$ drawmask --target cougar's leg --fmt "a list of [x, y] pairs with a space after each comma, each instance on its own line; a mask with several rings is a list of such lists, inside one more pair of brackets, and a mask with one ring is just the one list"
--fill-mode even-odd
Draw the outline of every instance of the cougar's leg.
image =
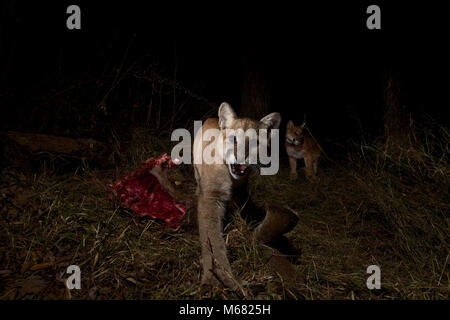
[[219, 197], [214, 196], [214, 192], [206, 192], [203, 189], [198, 201], [198, 218], [199, 232], [202, 251], [202, 256], [201, 261], [203, 269], [202, 284], [211, 285], [217, 284], [217, 280], [227, 287], [234, 290], [238, 288], [239, 284], [233, 277], [230, 264], [228, 260], [223, 233], [223, 225], [222, 220], [225, 213], [225, 201]]
[[316, 161], [314, 161], [314, 174], [317, 175], [317, 169], [319, 169], [320, 156], [316, 158]]
[[290, 178], [292, 179], [296, 179], [297, 177], [297, 173], [296, 169], [297, 165], [297, 159], [293, 158], [294, 157], [289, 157], [290, 171]]
[[312, 157], [306, 156], [304, 157], [305, 165], [305, 173], [307, 178], [310, 179], [313, 175], [313, 162], [311, 158]]
[[318, 166], [319, 162], [319, 158], [318, 157], [314, 159], [313, 166], [314, 175], [317, 175]]
[[302, 252], [293, 246], [289, 240], [283, 235], [286, 233], [294, 229], [297, 224], [299, 218], [295, 212], [288, 208], [277, 204], [272, 203], [266, 205], [266, 215], [262, 223], [254, 231], [256, 239], [269, 246], [288, 256], [288, 260], [296, 261]]
[[275, 204], [267, 204], [266, 207], [266, 215], [264, 219], [261, 223], [255, 230], [255, 234], [259, 240], [266, 244], [272, 243], [282, 236], [286, 233], [292, 230], [296, 225], [298, 221], [298, 217], [295, 212], [283, 206]]

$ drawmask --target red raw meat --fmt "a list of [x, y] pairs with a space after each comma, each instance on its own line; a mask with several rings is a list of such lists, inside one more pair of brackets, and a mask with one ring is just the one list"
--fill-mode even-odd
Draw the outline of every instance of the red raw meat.
[[143, 162], [141, 166], [133, 172], [117, 180], [111, 187], [115, 190], [121, 206], [132, 210], [140, 216], [148, 216], [152, 218], [164, 220], [166, 224], [173, 228], [178, 227], [187, 210], [186, 206], [175, 202], [174, 198], [163, 188], [159, 180], [149, 171], [153, 168], [160, 166], [166, 170], [178, 164], [172, 160], [167, 153], [158, 158], [151, 158]]

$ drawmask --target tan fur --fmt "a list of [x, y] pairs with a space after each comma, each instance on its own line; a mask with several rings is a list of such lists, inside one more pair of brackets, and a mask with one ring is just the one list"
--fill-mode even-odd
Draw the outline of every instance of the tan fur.
[[311, 178], [316, 176], [321, 152], [319, 146], [309, 133], [304, 130], [304, 124], [296, 127], [293, 122], [289, 120], [287, 127], [285, 145], [289, 157], [290, 173], [291, 178], [295, 179], [297, 176], [296, 165], [297, 167], [297, 160], [303, 158], [305, 162], [305, 172], [307, 177]]
[[[215, 285], [218, 281], [227, 287], [234, 289], [241, 287], [234, 277], [227, 256], [225, 244], [222, 232], [223, 228], [222, 221], [226, 212], [227, 205], [233, 197], [236, 191], [242, 199], [242, 194], [247, 187], [249, 169], [241, 176], [237, 178], [232, 176], [226, 162], [218, 164], [194, 164], [197, 185], [198, 205], [198, 218], [199, 232], [202, 251], [201, 262], [203, 269], [202, 284]], [[225, 140], [225, 129], [244, 129], [277, 128], [281, 119], [278, 113], [270, 114], [259, 121], [246, 118], [240, 120], [227, 103], [223, 103], [219, 109], [219, 119], [215, 118], [206, 119], [202, 127], [202, 131], [197, 132], [194, 142], [194, 156], [201, 156], [203, 151], [208, 145], [217, 143], [217, 141], [203, 141], [202, 137], [207, 129], [221, 129], [221, 134], [218, 140]]]

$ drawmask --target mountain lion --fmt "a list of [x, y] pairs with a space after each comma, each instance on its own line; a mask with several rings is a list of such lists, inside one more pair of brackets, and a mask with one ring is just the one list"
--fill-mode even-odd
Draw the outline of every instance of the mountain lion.
[[[235, 290], [241, 287], [234, 277], [227, 256], [223, 233], [223, 221], [228, 203], [233, 202], [239, 205], [248, 207], [247, 185], [250, 170], [261, 167], [261, 163], [250, 164], [247, 146], [251, 144], [247, 136], [244, 142], [239, 134], [228, 136], [228, 131], [242, 129], [245, 133], [249, 129], [259, 130], [264, 129], [269, 130], [278, 128], [281, 121], [280, 113], [272, 113], [264, 117], [259, 121], [247, 118], [238, 118], [231, 106], [227, 103], [222, 103], [218, 112], [219, 118], [210, 118], [205, 121], [201, 129], [196, 134], [193, 147], [195, 176], [197, 183], [198, 207], [198, 225], [202, 251], [201, 262], [203, 270], [202, 279], [202, 284], [215, 286], [219, 281], [225, 286]], [[235, 150], [237, 144], [244, 143], [246, 147], [245, 162], [229, 161], [229, 149], [221, 147], [228, 142], [230, 147]], [[198, 162], [194, 159], [205, 160], [203, 150], [214, 150], [211, 155], [221, 160], [210, 165], [205, 161]], [[256, 141], [258, 150], [269, 146], [268, 141], [264, 141], [258, 136]], [[207, 132], [215, 131], [220, 134], [213, 139], [207, 138]]]
[[299, 126], [294, 125], [293, 121], [288, 121], [285, 144], [288, 156], [289, 156], [290, 172], [291, 178], [295, 179], [297, 176], [296, 166], [297, 168], [297, 160], [303, 158], [305, 163], [305, 170], [307, 178], [311, 178], [317, 175], [318, 164], [321, 152], [319, 146], [311, 135], [304, 131], [305, 123]]

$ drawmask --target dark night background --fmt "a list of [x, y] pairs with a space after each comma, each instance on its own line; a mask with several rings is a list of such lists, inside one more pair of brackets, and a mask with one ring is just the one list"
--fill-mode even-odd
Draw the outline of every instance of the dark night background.
[[[360, 123], [365, 133], [375, 136], [382, 132], [384, 74], [390, 69], [402, 86], [401, 101], [412, 113], [424, 110], [446, 125], [445, 110], [447, 104], [448, 72], [448, 36], [443, 8], [435, 4], [381, 3], [382, 30], [367, 30], [366, 25], [366, 7], [373, 3], [331, 3], [249, 2], [185, 3], [168, 1], [158, 2], [122, 2], [75, 1], [41, 2], [7, 1], [2, 3], [1, 35], [0, 40], [2, 130], [19, 130], [75, 136], [89, 136], [93, 134], [102, 139], [102, 127], [115, 124], [124, 127], [139, 124], [122, 113], [133, 105], [145, 110], [151, 92], [148, 87], [134, 88], [125, 95], [123, 87], [118, 86], [114, 96], [108, 98], [108, 115], [89, 125], [93, 132], [83, 128], [86, 114], [92, 113], [110, 87], [111, 77], [124, 60], [124, 70], [133, 64], [134, 71], [156, 62], [160, 72], [216, 105], [227, 100], [238, 111], [241, 103], [245, 64], [249, 62], [263, 75], [271, 97], [268, 109], [282, 113], [283, 127], [289, 118], [301, 122], [305, 114], [309, 127], [323, 140], [343, 140], [360, 136]], [[81, 6], [81, 30], [67, 30], [66, 25], [66, 9], [71, 3]], [[81, 88], [70, 108], [62, 106], [58, 100], [51, 98], [57, 92], [70, 93], [73, 87]], [[103, 86], [82, 88], [85, 80], [105, 76]], [[198, 111], [192, 102], [188, 113], [199, 120], [204, 114], [204, 109]], [[176, 126], [186, 126], [180, 118]]]
[[[271, 112], [280, 112], [282, 119], [280, 137], [283, 137], [288, 119], [300, 124], [304, 119], [322, 151], [316, 177], [303, 175], [304, 160], [288, 161], [284, 145], [280, 143], [280, 171], [272, 176], [251, 175], [248, 200], [267, 209], [267, 226], [280, 229], [287, 219], [275, 215], [293, 209], [300, 219], [274, 243], [302, 251], [273, 251], [264, 243], [256, 243], [254, 223], [244, 223], [241, 206], [230, 203], [224, 230], [233, 273], [254, 299], [324, 299], [449, 300], [449, 157], [450, 151], [447, 109], [449, 104], [449, 15], [442, 3], [426, 1], [325, 1], [114, 1], [78, 0], [64, 1], [37, 1], [1, 0], [0, 5], [0, 253], [0, 300], [17, 299], [213, 299], [234, 300], [242, 297], [224, 288], [203, 291], [201, 280], [201, 247], [196, 226], [197, 194], [221, 207], [230, 192], [212, 183], [211, 193], [197, 187], [192, 164], [149, 173], [147, 164], [171, 150], [170, 134], [176, 128], [192, 129], [194, 121], [216, 116], [219, 104], [227, 100], [241, 116], [259, 118]], [[82, 267], [82, 286], [79, 291], [66, 288], [67, 266], [74, 264]], [[381, 30], [367, 30], [367, 7], [374, 3], [381, 7]], [[81, 30], [68, 30], [66, 8], [73, 3], [81, 7]], [[367, 266], [381, 266], [382, 289], [367, 290]], [[183, 218], [176, 230], [165, 224], [167, 207]], [[172, 202], [186, 203], [187, 215], [182, 215]], [[175, 190], [173, 198], [160, 200], [167, 190]], [[112, 185], [131, 192], [123, 197]], [[206, 219], [217, 220], [212, 209]], [[302, 146], [307, 153], [308, 141], [306, 135]], [[234, 189], [235, 195], [244, 196], [242, 189]]]

